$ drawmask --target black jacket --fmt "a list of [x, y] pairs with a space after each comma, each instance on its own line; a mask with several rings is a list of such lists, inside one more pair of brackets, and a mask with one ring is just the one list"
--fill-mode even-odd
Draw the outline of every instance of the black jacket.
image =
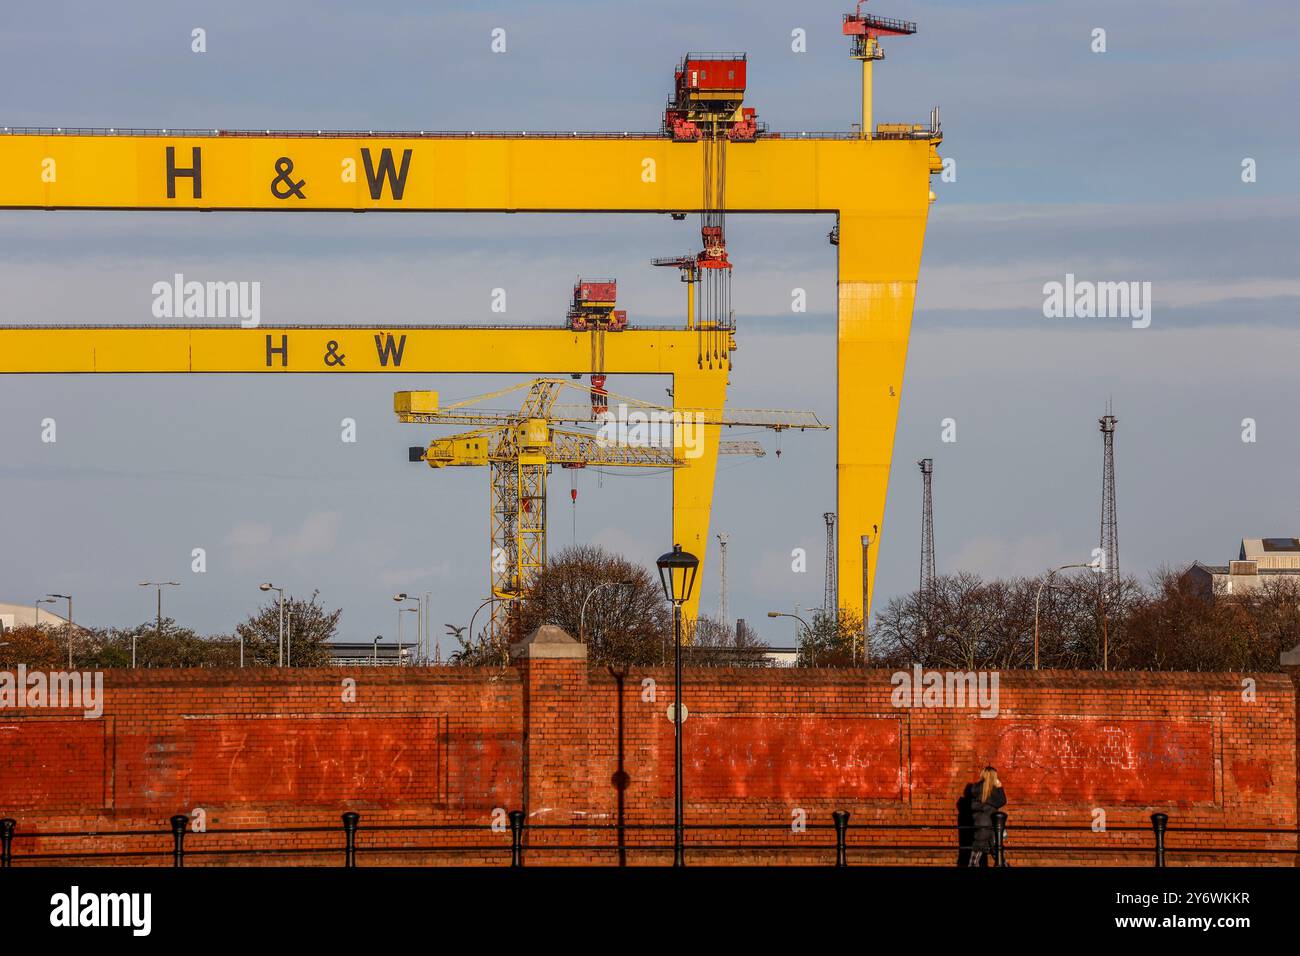
[[991, 829], [993, 825], [993, 813], [1005, 805], [1007, 801], [1003, 788], [999, 787], [994, 788], [987, 802], [981, 801], [982, 783], [978, 781], [970, 786], [970, 804], [974, 826], [978, 829]]

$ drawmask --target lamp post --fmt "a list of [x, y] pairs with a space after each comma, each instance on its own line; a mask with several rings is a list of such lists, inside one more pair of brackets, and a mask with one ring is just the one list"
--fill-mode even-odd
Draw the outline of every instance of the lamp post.
[[870, 535], [863, 534], [860, 539], [863, 553], [862, 560], [862, 605], [863, 611], [862, 628], [864, 659], [864, 667], [868, 664], [870, 659], [869, 646], [869, 550], [872, 539]]
[[580, 627], [579, 642], [585, 644], [585, 610], [588, 600], [598, 591], [606, 587], [629, 587], [633, 586], [633, 582], [628, 580], [610, 581], [601, 583], [590, 589], [584, 598], [580, 612]]
[[35, 614], [34, 627], [39, 629], [39, 609], [41, 604], [46, 603], [55, 604], [55, 599], [51, 597], [46, 598], [39, 599], [35, 603]]
[[803, 627], [805, 632], [805, 637], [811, 649], [812, 657], [812, 663], [815, 667], [816, 662], [815, 657], [815, 644], [812, 639], [812, 630], [804, 619], [797, 614], [785, 612], [770, 611], [766, 613], [769, 618], [789, 617], [799, 621]]
[[422, 601], [423, 612], [422, 617], [422, 656], [426, 666], [430, 663], [433, 649], [430, 639], [431, 611], [431, 591], [425, 591]]
[[72, 595], [56, 594], [51, 593], [46, 597], [53, 599], [66, 599], [68, 603], [67, 625], [68, 629], [68, 665], [70, 671], [73, 667], [73, 627], [72, 604]]
[[382, 639], [382, 635], [376, 635], [373, 640], [372, 663], [373, 665], [377, 666], [378, 662], [378, 645]]
[[1041, 596], [1045, 587], [1052, 586], [1050, 582], [1057, 572], [1069, 569], [1089, 567], [1089, 565], [1076, 563], [1062, 566], [1050, 570], [1038, 587], [1035, 601], [1034, 624], [1034, 669], [1039, 670], [1039, 612]]
[[[400, 667], [402, 660], [403, 639], [402, 620], [402, 611], [420, 611], [420, 607], [414, 608], [399, 607], [397, 619], [398, 626], [397, 635], [398, 646], [397, 647], [397, 661]], [[414, 601], [419, 605], [420, 603], [418, 599], [409, 597], [404, 591], [393, 596], [393, 601], [399, 604], [409, 601]], [[420, 626], [420, 622], [417, 618], [417, 633]]]
[[[162, 617], [161, 596], [161, 590], [163, 586], [180, 586], [180, 582], [173, 581], [163, 582], [157, 582], [144, 581], [138, 583], [142, 587], [155, 587], [157, 591], [156, 637], [161, 641], [161, 621]], [[133, 631], [132, 638], [132, 668], [136, 668], [136, 648], [137, 636]]]
[[473, 613], [470, 620], [468, 635], [471, 642], [475, 639], [475, 633], [473, 629], [474, 622], [478, 614], [482, 609], [495, 601], [495, 597], [488, 599], [479, 605]]
[[399, 609], [398, 617], [399, 627], [397, 662], [398, 666], [403, 666], [403, 640], [401, 634], [401, 627], [402, 613], [413, 613], [417, 614], [417, 627], [418, 627], [420, 607], [404, 607]]
[[674, 798], [674, 867], [684, 867], [684, 841], [682, 769], [683, 739], [681, 608], [691, 595], [700, 560], [691, 553], [683, 551], [680, 544], [675, 544], [672, 551], [661, 555], [656, 561], [666, 596], [673, 604], [675, 651], [674, 659], [675, 695], [673, 712], [675, 781]]
[[284, 666], [284, 631], [285, 627], [284, 610], [284, 589], [267, 582], [260, 585], [258, 588], [264, 592], [277, 591], [279, 596], [279, 616], [278, 659], [280, 668]]

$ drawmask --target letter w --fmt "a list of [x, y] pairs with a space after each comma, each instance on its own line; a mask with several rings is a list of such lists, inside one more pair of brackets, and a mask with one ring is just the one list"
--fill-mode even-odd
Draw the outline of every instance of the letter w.
[[386, 334], [386, 338], [382, 338], [378, 333], [374, 337], [379, 360], [382, 367], [388, 367], [389, 360], [393, 359], [395, 366], [400, 368], [406, 339], [404, 334], [395, 344], [393, 334]]
[[369, 149], [364, 147], [361, 151], [371, 197], [376, 200], [381, 199], [383, 195], [384, 181], [388, 180], [394, 200], [402, 200], [412, 152], [411, 148], [404, 150], [400, 171], [395, 171], [392, 151], [388, 148], [382, 149], [377, 172], [374, 167]]

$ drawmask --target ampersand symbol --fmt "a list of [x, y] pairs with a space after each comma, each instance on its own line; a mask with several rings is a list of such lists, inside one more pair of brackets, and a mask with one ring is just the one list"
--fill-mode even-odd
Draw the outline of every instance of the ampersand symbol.
[[339, 343], [334, 340], [330, 340], [327, 344], [327, 351], [324, 357], [324, 361], [327, 366], [345, 366], [345, 353], [338, 353]]
[[306, 198], [301, 188], [305, 185], [305, 179], [295, 182], [290, 177], [293, 167], [293, 161], [287, 157], [281, 157], [276, 162], [275, 167], [277, 174], [270, 187], [272, 194], [279, 199], [286, 199], [292, 196], [302, 199]]

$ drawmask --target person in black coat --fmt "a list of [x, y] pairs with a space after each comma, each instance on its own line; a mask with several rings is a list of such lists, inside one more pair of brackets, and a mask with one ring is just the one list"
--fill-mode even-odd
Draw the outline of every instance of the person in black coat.
[[972, 820], [972, 842], [968, 865], [986, 867], [994, 849], [994, 825], [993, 814], [1007, 803], [1006, 796], [994, 767], [986, 766], [977, 781], [967, 787]]

